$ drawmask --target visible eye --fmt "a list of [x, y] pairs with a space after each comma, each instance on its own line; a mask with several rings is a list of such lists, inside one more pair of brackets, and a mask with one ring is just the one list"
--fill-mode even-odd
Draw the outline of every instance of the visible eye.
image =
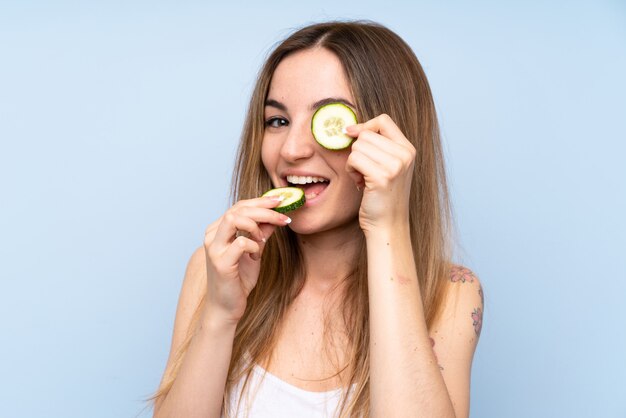
[[265, 125], [266, 127], [275, 128], [279, 128], [284, 126], [288, 126], [289, 122], [285, 119], [281, 117], [271, 117], [265, 121]]

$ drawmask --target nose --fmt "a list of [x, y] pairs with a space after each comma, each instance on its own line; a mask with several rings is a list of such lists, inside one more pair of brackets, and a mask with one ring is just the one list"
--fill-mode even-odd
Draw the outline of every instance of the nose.
[[282, 158], [289, 162], [295, 162], [299, 160], [309, 158], [314, 154], [316, 142], [313, 137], [309, 121], [305, 120], [297, 123], [292, 122], [280, 150], [280, 154]]

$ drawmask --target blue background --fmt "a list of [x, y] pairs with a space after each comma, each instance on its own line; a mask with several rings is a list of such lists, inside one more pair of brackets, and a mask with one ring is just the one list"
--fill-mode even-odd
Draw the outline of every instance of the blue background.
[[485, 288], [486, 304], [483, 332], [472, 371], [472, 417], [626, 417], [625, 235], [626, 190], [626, 4], [617, 1], [501, 2], [387, 2], [318, 0], [305, 5], [279, 0], [248, 6], [235, 2], [50, 2], [18, 1], [0, 3], [0, 415], [4, 417], [148, 417], [141, 400], [158, 386], [168, 353], [176, 305], [185, 266], [193, 250], [202, 244], [204, 228], [225, 210], [235, 149], [255, 75], [271, 46], [295, 28], [310, 22], [335, 18], [367, 18], [386, 24], [411, 44], [426, 70], [438, 107], [460, 239], [459, 260], [478, 274]]

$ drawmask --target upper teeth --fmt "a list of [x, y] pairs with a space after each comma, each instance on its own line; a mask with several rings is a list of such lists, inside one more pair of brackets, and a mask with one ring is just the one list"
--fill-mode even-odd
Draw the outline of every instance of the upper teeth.
[[311, 183], [324, 182], [328, 181], [327, 179], [319, 177], [309, 176], [300, 176], [288, 175], [286, 180], [290, 183], [295, 184], [304, 184]]

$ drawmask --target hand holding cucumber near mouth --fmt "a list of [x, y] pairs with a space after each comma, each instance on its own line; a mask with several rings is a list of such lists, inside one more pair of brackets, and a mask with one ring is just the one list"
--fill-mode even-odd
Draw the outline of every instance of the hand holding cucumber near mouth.
[[290, 218], [272, 209], [281, 204], [283, 200], [281, 196], [267, 196], [237, 202], [221, 217], [207, 228], [205, 233], [204, 246], [207, 263], [208, 304], [205, 306], [212, 312], [212, 316], [221, 318], [226, 321], [236, 323], [244, 313], [247, 297], [256, 284], [259, 274], [261, 257], [267, 240], [274, 232], [276, 227], [285, 226], [290, 222]]

